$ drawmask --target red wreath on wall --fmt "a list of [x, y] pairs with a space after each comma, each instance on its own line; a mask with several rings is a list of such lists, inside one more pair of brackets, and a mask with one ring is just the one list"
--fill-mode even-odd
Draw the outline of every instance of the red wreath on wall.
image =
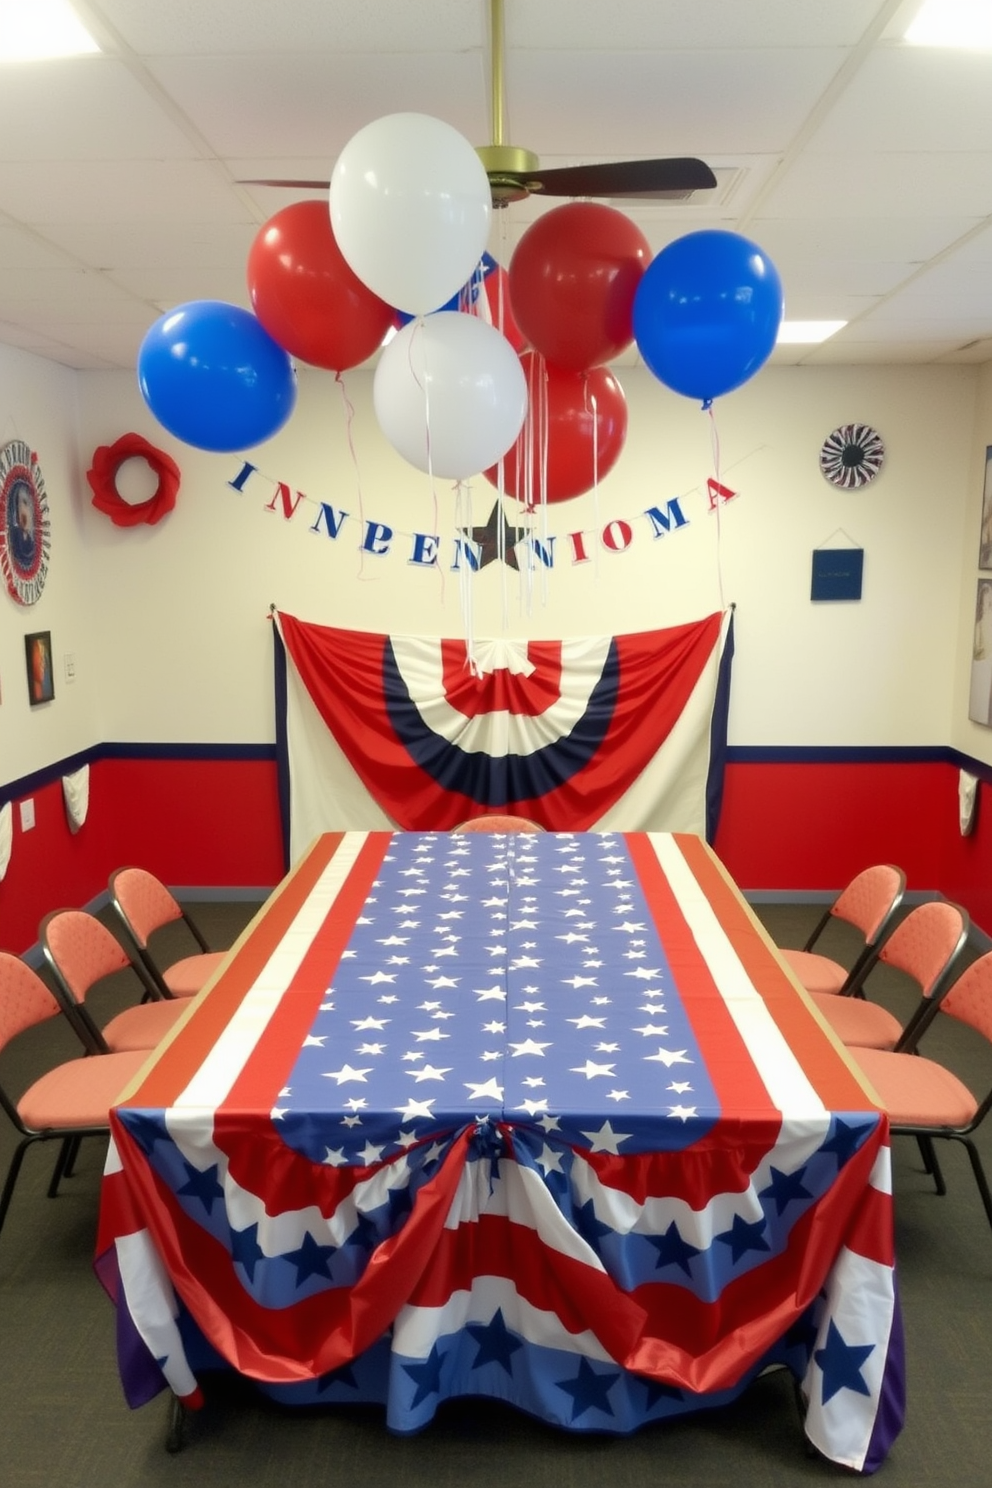
[[[115, 525], [129, 527], [142, 523], [155, 524], [174, 507], [181, 477], [179, 467], [169, 455], [153, 446], [142, 436], [136, 433], [127, 433], [110, 445], [97, 447], [86, 477], [93, 492], [92, 506], [108, 516]], [[158, 483], [154, 494], [145, 502], [132, 504], [123, 499], [116, 486], [116, 477], [121, 466], [131, 458], [143, 458], [157, 475]]]

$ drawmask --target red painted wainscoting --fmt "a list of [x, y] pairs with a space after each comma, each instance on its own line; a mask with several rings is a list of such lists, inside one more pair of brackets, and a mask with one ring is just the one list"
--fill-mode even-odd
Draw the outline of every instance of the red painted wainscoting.
[[840, 889], [863, 867], [882, 861], [895, 863], [906, 872], [908, 893], [938, 891], [966, 906], [976, 925], [992, 935], [992, 785], [980, 780], [977, 824], [972, 834], [962, 838], [959, 822], [958, 789], [959, 760], [947, 759], [822, 762], [731, 762], [727, 765], [721, 818], [713, 847], [744, 890], [796, 892]]
[[[7, 875], [0, 885], [0, 947], [20, 953], [35, 944], [38, 921], [53, 907], [87, 904], [105, 891], [110, 871], [126, 863], [140, 863], [176, 887], [269, 888], [284, 874], [275, 756], [260, 746], [251, 758], [235, 746], [227, 758], [215, 747], [207, 757], [170, 757], [167, 750], [142, 757], [139, 745], [117, 758], [109, 745], [91, 763], [89, 815], [78, 835], [68, 832], [59, 778], [5, 793], [14, 799], [14, 844]], [[744, 891], [833, 894], [865, 865], [892, 860], [906, 871], [910, 892], [940, 892], [965, 904], [977, 926], [992, 934], [992, 785], [981, 783], [977, 829], [963, 838], [958, 825], [958, 762], [947, 750], [940, 759], [851, 761], [733, 760], [728, 765], [716, 850]], [[36, 828], [20, 832], [18, 801], [29, 794], [35, 802]]]
[[[90, 764], [89, 810], [84, 825], [74, 836], [67, 825], [60, 778], [24, 791], [13, 807], [14, 840], [8, 872], [0, 885], [0, 947], [20, 954], [36, 942], [38, 921], [54, 907], [86, 905], [105, 891], [112, 870], [131, 863], [146, 867], [172, 886], [267, 888], [276, 885], [284, 872], [274, 759], [234, 758], [98, 758]], [[18, 805], [25, 796], [34, 800], [36, 826], [22, 833]]]

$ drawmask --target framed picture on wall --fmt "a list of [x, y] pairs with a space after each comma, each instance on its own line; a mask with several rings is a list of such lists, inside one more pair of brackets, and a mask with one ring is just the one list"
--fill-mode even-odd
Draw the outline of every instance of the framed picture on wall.
[[992, 727], [992, 580], [980, 579], [977, 584], [974, 634], [969, 697], [969, 717], [972, 721]]
[[52, 656], [51, 633], [47, 631], [25, 635], [26, 670], [29, 700], [32, 707], [51, 701], [54, 697], [54, 676]]
[[986, 448], [983, 491], [980, 544], [978, 568], [982, 570], [992, 571], [992, 445]]

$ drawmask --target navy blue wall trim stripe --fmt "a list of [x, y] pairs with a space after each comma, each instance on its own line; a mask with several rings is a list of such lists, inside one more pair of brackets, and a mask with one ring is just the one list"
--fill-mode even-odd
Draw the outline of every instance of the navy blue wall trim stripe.
[[[928, 762], [957, 764], [967, 759], [945, 746], [728, 746], [727, 763], [781, 764], [785, 763], [814, 764], [834, 763], [845, 764], [883, 763], [888, 764]], [[992, 779], [992, 767], [984, 767], [973, 761], [965, 768], [988, 769]]]
[[18, 779], [0, 785], [0, 807], [8, 801], [18, 800], [55, 782], [85, 765], [113, 759], [235, 762], [242, 761], [276, 761], [276, 744], [180, 744], [111, 742], [97, 745], [64, 758]]
[[[0, 805], [22, 798], [81, 768], [84, 764], [113, 759], [207, 761], [277, 761], [277, 743], [242, 744], [220, 743], [183, 744], [108, 742], [77, 752], [29, 774], [0, 785]], [[992, 766], [947, 746], [727, 746], [726, 757], [727, 764], [863, 764], [944, 763], [970, 772], [984, 782], [992, 784]]]

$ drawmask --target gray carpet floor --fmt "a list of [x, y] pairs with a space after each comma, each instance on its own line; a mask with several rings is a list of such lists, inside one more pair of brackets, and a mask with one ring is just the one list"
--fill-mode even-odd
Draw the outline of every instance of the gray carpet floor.
[[[132, 1413], [123, 1400], [116, 1372], [113, 1309], [91, 1272], [103, 1153], [101, 1142], [84, 1143], [75, 1173], [54, 1202], [44, 1196], [55, 1149], [41, 1145], [30, 1152], [0, 1241], [0, 1485], [4, 1488], [152, 1488], [195, 1482], [199, 1488], [306, 1488], [345, 1483], [354, 1488], [390, 1483], [409, 1488], [590, 1488], [598, 1484], [654, 1488], [661, 1482], [711, 1488], [785, 1488], [839, 1478], [844, 1471], [806, 1453], [788, 1375], [763, 1376], [735, 1406], [647, 1429], [629, 1438], [569, 1436], [492, 1402], [467, 1402], [445, 1408], [419, 1437], [390, 1437], [377, 1408], [283, 1411], [228, 1375], [206, 1379], [207, 1408], [190, 1421], [185, 1448], [174, 1456], [164, 1450], [169, 1410], [165, 1396]], [[957, 1145], [940, 1147], [950, 1193], [938, 1199], [912, 1141], [899, 1141], [894, 1154], [898, 1265], [907, 1339], [909, 1404], [907, 1425], [878, 1477], [891, 1488], [989, 1484], [992, 1453], [992, 1237], [965, 1156]], [[978, 1088], [992, 1082], [988, 1047], [945, 1018], [928, 1037], [929, 1047]], [[42, 1043], [31, 1032], [5, 1054], [2, 1070], [15, 1087], [53, 1060], [76, 1053], [70, 1031], [49, 1028]], [[780, 945], [799, 945], [820, 911], [809, 906], [771, 905], [756, 911]], [[253, 912], [249, 904], [207, 904], [192, 907], [216, 946], [228, 945]], [[872, 995], [903, 1015], [915, 1000], [900, 976], [883, 970], [869, 984]], [[12, 1131], [0, 1116], [0, 1173], [12, 1150]], [[992, 1165], [992, 1122], [980, 1145]], [[109, 998], [130, 998], [125, 976]]]

